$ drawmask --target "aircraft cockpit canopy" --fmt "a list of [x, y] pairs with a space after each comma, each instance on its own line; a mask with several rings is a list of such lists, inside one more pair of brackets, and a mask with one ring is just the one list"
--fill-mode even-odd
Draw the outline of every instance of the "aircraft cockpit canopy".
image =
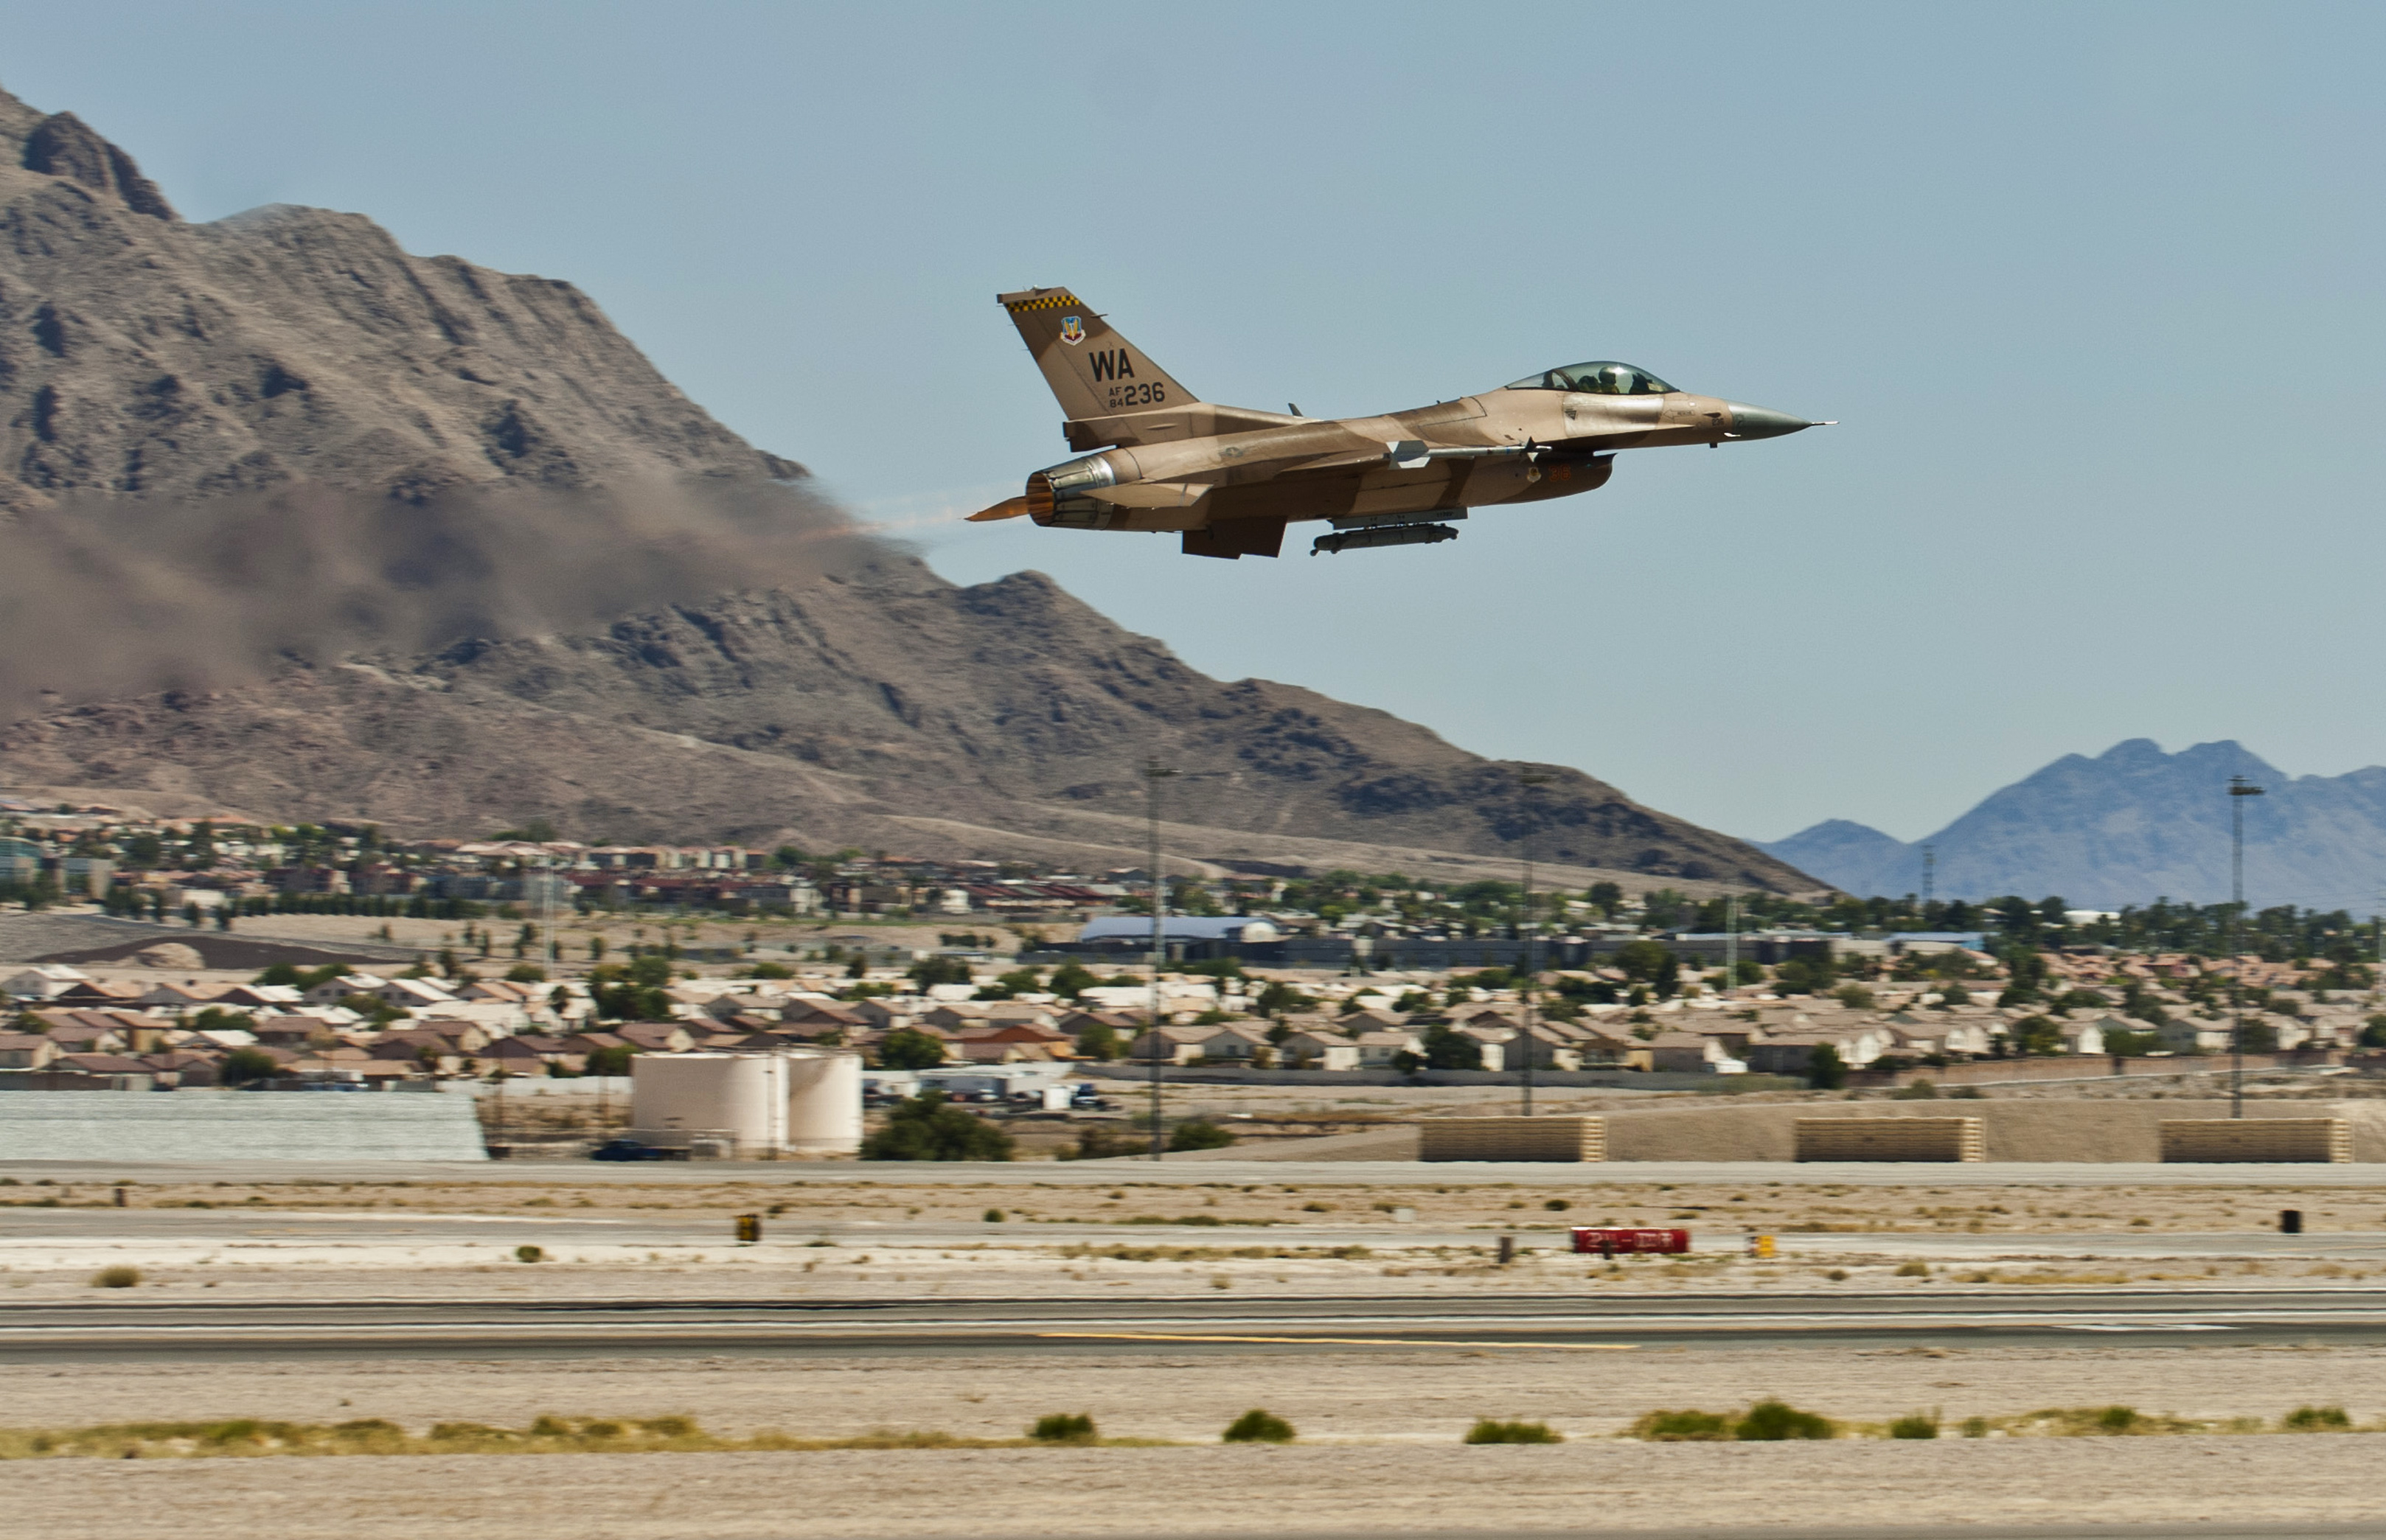
[[1651, 395], [1673, 393], [1676, 388], [1633, 365], [1613, 360], [1601, 360], [1568, 366], [1513, 382], [1507, 389], [1546, 389], [1610, 395]]

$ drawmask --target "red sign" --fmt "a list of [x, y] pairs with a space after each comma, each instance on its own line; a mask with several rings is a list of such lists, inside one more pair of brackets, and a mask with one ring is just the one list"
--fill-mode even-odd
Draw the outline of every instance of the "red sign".
[[1571, 1231], [1574, 1252], [1610, 1256], [1625, 1254], [1682, 1254], [1690, 1251], [1689, 1233], [1686, 1230], [1612, 1227], [1576, 1227]]

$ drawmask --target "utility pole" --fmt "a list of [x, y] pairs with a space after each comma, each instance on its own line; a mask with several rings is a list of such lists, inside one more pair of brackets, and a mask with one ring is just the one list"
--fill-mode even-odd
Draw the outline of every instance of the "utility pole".
[[1520, 989], [1522, 1067], [1522, 1114], [1527, 1117], [1533, 1116], [1535, 996], [1538, 976], [1534, 950], [1533, 899], [1533, 843], [1538, 808], [1535, 790], [1551, 780], [1546, 773], [1526, 770], [1520, 776], [1526, 821], [1522, 868], [1522, 926], [1520, 930], [1524, 965]]
[[1737, 987], [1737, 924], [1739, 902], [1739, 895], [1733, 894], [1726, 896], [1725, 959], [1726, 965], [1723, 995], [1727, 998], [1731, 990]]
[[2243, 907], [2242, 817], [2243, 798], [2264, 795], [2266, 789], [2251, 784], [2242, 774], [2230, 776], [2228, 792], [2230, 800], [2232, 845], [2231, 852], [2232, 894], [2229, 926], [2230, 943], [2232, 1021], [2231, 1043], [2231, 1118], [2240, 1120], [2243, 1115], [2243, 1051], [2242, 920]]
[[1933, 901], [1935, 883], [1935, 844], [1926, 844], [1923, 848], [1922, 902], [1926, 912], [1924, 923], [1928, 924], [1927, 912], [1928, 905]]
[[1164, 882], [1161, 868], [1159, 798], [1161, 782], [1178, 773], [1173, 769], [1163, 768], [1156, 757], [1149, 759], [1141, 773], [1146, 780], [1148, 797], [1149, 882], [1149, 902], [1152, 922], [1149, 965], [1150, 985], [1148, 1033], [1149, 1039], [1151, 1158], [1159, 1162], [1165, 1152], [1162, 1119], [1163, 1051], [1161, 1004], [1161, 975], [1165, 959], [1164, 917], [1166, 909]]

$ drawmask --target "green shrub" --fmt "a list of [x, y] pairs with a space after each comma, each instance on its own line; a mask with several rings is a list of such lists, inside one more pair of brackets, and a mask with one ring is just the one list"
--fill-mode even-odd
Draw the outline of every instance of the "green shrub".
[[1729, 1419], [1725, 1415], [1692, 1409], [1651, 1411], [1636, 1421], [1631, 1429], [1632, 1435], [1647, 1441], [1666, 1442], [1691, 1441], [1723, 1441], [1731, 1437]]
[[1733, 1429], [1733, 1437], [1740, 1441], [1818, 1440], [1835, 1438], [1837, 1431], [1829, 1420], [1818, 1414], [1799, 1410], [1775, 1398], [1755, 1403]]
[[1202, 1150], [1226, 1147], [1236, 1143], [1236, 1134], [1208, 1120], [1195, 1119], [1179, 1123], [1170, 1133], [1169, 1149], [1178, 1151]]
[[864, 1160], [1007, 1161], [1013, 1158], [1012, 1136], [991, 1122], [947, 1104], [943, 1094], [931, 1091], [900, 1103], [890, 1114], [887, 1124], [865, 1137], [860, 1156]]
[[998, 1208], [989, 1208], [983, 1212], [982, 1219], [983, 1222], [991, 1223], [999, 1223], [1007, 1221], [1005, 1212]]
[[1547, 1211], [1563, 1212], [1571, 1208], [1570, 1200], [1561, 1197], [1546, 1199], [1542, 1206]]
[[1463, 1442], [1468, 1445], [1525, 1444], [1546, 1445], [1564, 1442], [1563, 1435], [1541, 1422], [1504, 1421], [1485, 1418], [1477, 1421], [1464, 1435]]
[[103, 1269], [93, 1277], [90, 1284], [94, 1287], [117, 1289], [137, 1286], [143, 1280], [143, 1274], [139, 1269], [124, 1265], [116, 1265]]
[[1919, 1260], [1909, 1260], [1900, 1265], [1895, 1271], [1895, 1276], [1903, 1277], [1927, 1277], [1930, 1275], [1928, 1264]]
[[2299, 1408], [2280, 1418], [2280, 1430], [2291, 1432], [2324, 1432], [2349, 1431], [2352, 1425], [2350, 1418], [2342, 1407], [2332, 1406], [2322, 1407], [2306, 1405]]
[[1262, 1442], [1282, 1444], [1293, 1442], [1296, 1436], [1295, 1429], [1288, 1421], [1263, 1409], [1254, 1408], [1235, 1420], [1223, 1433], [1221, 1441], [1230, 1443]]
[[1937, 1439], [1940, 1435], [1940, 1424], [1937, 1417], [1919, 1414], [1912, 1414], [1893, 1421], [1889, 1424], [1888, 1436], [1892, 1439]]
[[514, 1254], [517, 1260], [522, 1263], [539, 1263], [546, 1259], [546, 1254], [540, 1246], [526, 1244], [516, 1246]]
[[2113, 1434], [2126, 1434], [2134, 1431], [2141, 1420], [2140, 1414], [2132, 1408], [2114, 1404], [2102, 1409], [2095, 1413], [2094, 1424], [2099, 1432]]
[[1029, 1431], [1029, 1436], [1038, 1442], [1057, 1444], [1091, 1445], [1098, 1441], [1097, 1424], [1089, 1413], [1074, 1414], [1051, 1414], [1040, 1417]]
[[1976, 1416], [1965, 1421], [1961, 1427], [1962, 1436], [1972, 1439], [1985, 1438], [1990, 1430], [1987, 1418]]

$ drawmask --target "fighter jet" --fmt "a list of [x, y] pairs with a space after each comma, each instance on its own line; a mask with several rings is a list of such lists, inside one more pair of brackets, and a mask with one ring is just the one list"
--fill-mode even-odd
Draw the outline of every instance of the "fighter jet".
[[969, 517], [974, 522], [1026, 516], [1046, 528], [1181, 532], [1184, 554], [1230, 559], [1278, 556], [1288, 522], [1327, 520], [1333, 530], [1312, 541], [1312, 554], [1451, 541], [1471, 509], [1574, 495], [1605, 484], [1620, 449], [1774, 438], [1822, 425], [1782, 412], [1681, 391], [1639, 367], [1607, 359], [1551, 369], [1495, 390], [1381, 416], [1328, 420], [1219, 405], [1197, 398], [1065, 287], [998, 294], [1063, 409], [1066, 443], [1083, 456], [1031, 473], [1023, 494]]

